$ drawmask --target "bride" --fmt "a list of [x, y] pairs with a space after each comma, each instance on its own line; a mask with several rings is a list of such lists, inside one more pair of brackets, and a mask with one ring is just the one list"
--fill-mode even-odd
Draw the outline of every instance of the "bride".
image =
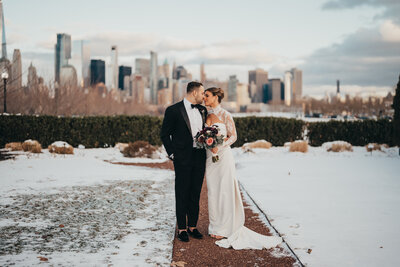
[[[245, 218], [242, 200], [236, 176], [235, 163], [230, 146], [236, 141], [237, 135], [235, 125], [231, 114], [222, 108], [220, 104], [224, 96], [224, 91], [219, 88], [213, 87], [205, 90], [204, 102], [210, 109], [206, 122], [207, 126], [217, 126], [220, 132], [225, 138], [223, 144], [216, 147], [211, 150], [207, 150], [206, 171], [206, 179], [208, 191], [209, 227], [208, 231], [211, 237], [218, 239], [215, 244], [225, 248], [233, 247], [235, 249], [261, 249], [274, 247], [282, 242], [282, 238], [274, 236], [265, 236], [257, 233], [249, 229], [244, 226]], [[212, 157], [213, 153], [219, 155], [219, 161], [212, 163]]]

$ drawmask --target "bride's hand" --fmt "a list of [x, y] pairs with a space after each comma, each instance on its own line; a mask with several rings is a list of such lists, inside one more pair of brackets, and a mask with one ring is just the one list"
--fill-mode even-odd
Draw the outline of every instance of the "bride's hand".
[[218, 150], [218, 149], [219, 148], [215, 147], [211, 149], [211, 152], [215, 154], [217, 154]]

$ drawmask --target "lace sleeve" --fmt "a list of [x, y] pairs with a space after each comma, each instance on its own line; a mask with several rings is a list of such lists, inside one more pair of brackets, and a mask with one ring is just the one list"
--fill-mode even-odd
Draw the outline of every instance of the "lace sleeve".
[[223, 145], [224, 146], [231, 146], [237, 139], [237, 134], [235, 124], [232, 115], [229, 113], [227, 111], [224, 117], [225, 117], [225, 123], [227, 130], [227, 134], [228, 140], [225, 141]]

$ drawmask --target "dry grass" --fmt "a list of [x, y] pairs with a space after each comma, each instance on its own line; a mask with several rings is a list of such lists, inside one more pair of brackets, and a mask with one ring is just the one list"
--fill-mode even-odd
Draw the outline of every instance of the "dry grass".
[[20, 142], [12, 142], [5, 145], [6, 150], [7, 149], [10, 149], [12, 151], [21, 151], [23, 150], [22, 145], [22, 143]]
[[50, 153], [63, 154], [74, 154], [74, 150], [72, 146], [67, 143], [65, 143], [65, 146], [58, 146], [54, 143], [47, 147]]
[[328, 152], [341, 152], [348, 151], [352, 152], [353, 150], [352, 145], [350, 143], [344, 142], [340, 142], [342, 143], [333, 143], [332, 146], [327, 149]]
[[382, 145], [375, 143], [370, 143], [365, 146], [367, 151], [369, 152], [376, 151], [382, 151], [382, 147], [386, 147], [383, 145]]
[[152, 158], [157, 149], [146, 141], [137, 141], [133, 143], [129, 143], [128, 146], [124, 148], [122, 152], [125, 157], [141, 157]]
[[264, 149], [268, 149], [272, 147], [272, 144], [270, 142], [263, 140], [257, 140], [257, 141], [249, 143], [245, 143], [242, 147], [243, 150], [248, 151], [252, 150], [253, 149], [259, 148]]
[[22, 147], [25, 152], [40, 153], [41, 153], [41, 149], [42, 149], [41, 145], [38, 141], [29, 139], [30, 140], [27, 140], [22, 143]]
[[308, 152], [308, 145], [306, 141], [302, 141], [300, 140], [291, 143], [289, 149], [290, 152], [300, 152], [304, 153]]

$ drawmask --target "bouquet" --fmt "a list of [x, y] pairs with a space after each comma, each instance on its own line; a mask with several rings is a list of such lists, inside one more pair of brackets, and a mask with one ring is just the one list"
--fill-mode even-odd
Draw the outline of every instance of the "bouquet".
[[[214, 125], [210, 127], [206, 127], [197, 133], [195, 137], [195, 140], [197, 148], [201, 148], [210, 149], [214, 148], [218, 145], [219, 145], [223, 144], [224, 138], [224, 136], [220, 134], [220, 132], [218, 126]], [[218, 162], [219, 158], [218, 154], [213, 154], [212, 159], [213, 163]]]

